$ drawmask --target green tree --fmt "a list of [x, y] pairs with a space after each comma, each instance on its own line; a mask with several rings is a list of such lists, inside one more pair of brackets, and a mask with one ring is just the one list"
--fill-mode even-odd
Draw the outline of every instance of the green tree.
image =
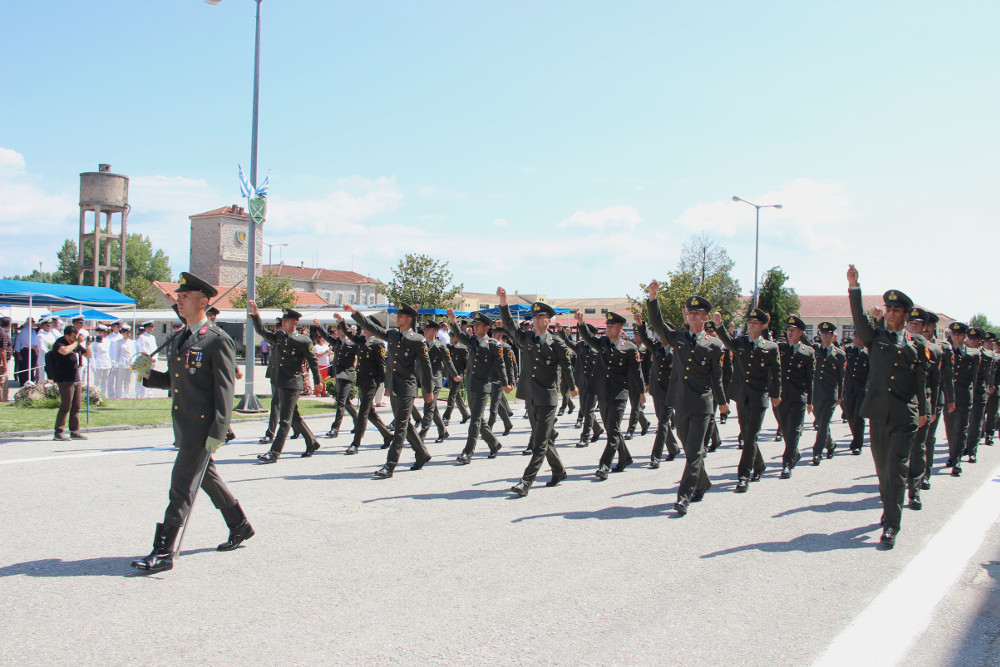
[[[776, 340], [784, 331], [788, 316], [798, 311], [800, 306], [800, 300], [794, 289], [784, 287], [788, 277], [779, 266], [766, 271], [762, 277], [760, 291], [758, 298], [758, 307], [771, 315], [769, 328]], [[747, 309], [752, 308], [751, 301], [747, 301]]]
[[[172, 276], [168, 258], [161, 248], [154, 250], [150, 238], [139, 234], [128, 234], [126, 241], [126, 252], [125, 283], [122, 289], [119, 273], [115, 272], [110, 275], [110, 286], [137, 300], [138, 303], [150, 303], [150, 295], [155, 295], [155, 290], [152, 286], [152, 281], [170, 281]], [[115, 268], [120, 267], [120, 243], [116, 240], [102, 239], [100, 246], [100, 257], [105, 257], [110, 243], [110, 265]], [[93, 240], [85, 239], [83, 251], [85, 266], [93, 262]], [[92, 284], [92, 272], [84, 271], [82, 284]], [[70, 245], [75, 246], [69, 239], [60, 252], [60, 261]], [[102, 279], [99, 284], [104, 284]]]
[[416, 304], [421, 308], [447, 308], [456, 306], [456, 297], [464, 288], [463, 284], [452, 285], [453, 275], [447, 268], [448, 264], [422, 254], [407, 254], [392, 271], [393, 279], [388, 283], [380, 283], [379, 290], [387, 296], [390, 302], [397, 306], [401, 303]]
[[[290, 278], [278, 276], [272, 272], [267, 272], [256, 277], [255, 284], [255, 301], [260, 309], [278, 309], [295, 306], [295, 295]], [[235, 308], [245, 308], [247, 304], [247, 291], [244, 287], [235, 291], [235, 295], [230, 301]]]
[[45, 272], [39, 269], [36, 269], [29, 274], [18, 274], [5, 276], [4, 279], [38, 282], [49, 283], [57, 283], [56, 277], [57, 277], [55, 273]]
[[[666, 279], [660, 281], [658, 300], [664, 319], [677, 326], [684, 325], [683, 312], [685, 300], [693, 295], [699, 295], [709, 300], [715, 309], [720, 311], [726, 319], [731, 319], [741, 306], [742, 302], [740, 284], [731, 274], [734, 263], [725, 248], [704, 233], [693, 236], [683, 247], [676, 270], [668, 273]], [[644, 298], [635, 305], [641, 306], [646, 302]], [[645, 291], [647, 286], [643, 284], [641, 288]]]
[[55, 274], [56, 278], [56, 282], [66, 284], [77, 284], [78, 268], [78, 249], [76, 243], [71, 239], [66, 239], [62, 247], [57, 254], [58, 268]]
[[982, 329], [985, 331], [989, 331], [1000, 334], [1000, 327], [992, 323], [985, 314], [978, 313], [972, 317], [970, 321], [970, 326]]

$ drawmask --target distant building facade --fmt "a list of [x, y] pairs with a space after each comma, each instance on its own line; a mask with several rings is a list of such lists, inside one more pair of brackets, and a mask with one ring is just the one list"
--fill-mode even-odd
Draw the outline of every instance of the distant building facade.
[[331, 304], [336, 305], [350, 304], [368, 307], [387, 303], [385, 297], [378, 292], [378, 280], [350, 271], [335, 270], [307, 267], [302, 264], [295, 266], [282, 264], [274, 265], [263, 265], [263, 271], [281, 277], [290, 278], [294, 290], [315, 293]]

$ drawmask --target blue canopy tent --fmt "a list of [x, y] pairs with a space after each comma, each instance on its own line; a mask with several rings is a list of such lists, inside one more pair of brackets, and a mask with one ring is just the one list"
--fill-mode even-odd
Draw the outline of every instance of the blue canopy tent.
[[[135, 300], [111, 288], [47, 283], [13, 280], [0, 280], [0, 305], [28, 306], [29, 310], [36, 306], [43, 306], [51, 310], [57, 307], [64, 308], [76, 305], [77, 311], [84, 306], [90, 308], [117, 308], [132, 307], [134, 313]], [[89, 423], [89, 390], [86, 394], [87, 400], [87, 420]]]
[[[531, 319], [531, 305], [525, 304], [515, 304], [508, 306], [512, 316], [515, 320], [526, 319]], [[500, 307], [492, 309], [477, 311], [491, 317], [495, 318], [500, 316]], [[556, 314], [567, 314], [572, 311], [567, 308], [552, 308]]]
[[65, 320], [66, 319], [72, 319], [80, 317], [87, 321], [104, 320], [116, 320], [121, 319], [116, 315], [94, 309], [71, 308], [53, 313], [51, 314]]
[[[419, 315], [435, 315], [442, 316], [447, 314], [447, 309], [437, 308], [422, 308], [417, 311]], [[471, 315], [471, 313], [467, 311], [455, 311], [455, 315], [458, 317], [467, 317]]]

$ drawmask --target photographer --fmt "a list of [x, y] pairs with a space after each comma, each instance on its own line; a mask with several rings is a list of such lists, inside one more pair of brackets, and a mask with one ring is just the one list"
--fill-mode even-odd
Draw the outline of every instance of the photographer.
[[[86, 335], [81, 336], [76, 326], [70, 325], [65, 327], [63, 335], [55, 340], [52, 347], [51, 379], [56, 382], [59, 390], [61, 404], [57, 413], [54, 430], [54, 440], [88, 439], [79, 432], [79, 415], [83, 386], [80, 380], [80, 369], [83, 357], [92, 358], [92, 352], [86, 345]], [[64, 432], [67, 416], [69, 416], [69, 437]]]

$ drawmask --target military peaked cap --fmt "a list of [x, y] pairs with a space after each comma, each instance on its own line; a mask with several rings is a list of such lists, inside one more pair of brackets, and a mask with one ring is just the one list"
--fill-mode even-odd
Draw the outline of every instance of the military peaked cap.
[[619, 324], [624, 325], [626, 322], [626, 318], [616, 313], [609, 311], [606, 315], [606, 324]]
[[983, 337], [984, 332], [981, 328], [971, 327], [968, 330], [968, 337], [971, 338], [978, 339]]
[[485, 325], [489, 327], [493, 325], [493, 320], [481, 312], [476, 312], [472, 318], [473, 322], [478, 322]]
[[931, 324], [937, 324], [939, 321], [939, 316], [932, 311], [926, 311], [928, 319], [924, 323]]
[[821, 332], [832, 333], [837, 330], [837, 326], [830, 322], [823, 322], [819, 324], [818, 329]]
[[181, 272], [179, 279], [179, 284], [175, 292], [179, 293], [183, 292], [198, 291], [203, 293], [208, 299], [217, 296], [217, 289], [202, 279], [188, 272]]
[[710, 302], [706, 299], [700, 296], [692, 296], [685, 301], [685, 308], [692, 311], [699, 310], [710, 311], [712, 307]]
[[705, 327], [705, 331], [711, 332], [716, 330], [716, 326], [713, 321], [710, 320], [706, 322]]
[[297, 311], [293, 309], [289, 308], [282, 308], [282, 319], [292, 319], [297, 320], [301, 319], [302, 315]]
[[429, 320], [424, 323], [424, 328], [429, 328], [438, 329], [442, 328], [440, 324], [433, 320]]
[[803, 330], [806, 328], [804, 322], [798, 317], [794, 315], [788, 316], [786, 327], [795, 327]]
[[554, 317], [555, 313], [554, 309], [549, 305], [539, 301], [534, 303], [531, 307], [531, 311], [533, 316], [537, 314], [547, 315], [550, 317]]
[[950, 331], [954, 333], [958, 333], [965, 334], [969, 333], [969, 327], [965, 323], [959, 322], [953, 322], [949, 327]]
[[890, 307], [901, 307], [909, 311], [913, 306], [913, 301], [904, 293], [898, 290], [890, 290], [884, 293], [883, 298], [885, 306]]
[[758, 308], [753, 308], [747, 316], [747, 320], [756, 320], [762, 323], [766, 324], [770, 321], [770, 316], [765, 312]]
[[219, 309], [214, 306], [212, 306], [205, 311], [209, 315], [215, 315], [217, 316], [222, 313], [220, 313]]
[[928, 322], [928, 316], [927, 311], [921, 308], [917, 307], [912, 307], [907, 318], [907, 321], [911, 321]]
[[995, 341], [997, 340], [997, 336], [994, 332], [990, 331], [986, 331], [983, 337], [985, 341]]
[[404, 303], [400, 303], [398, 309], [399, 314], [409, 315], [412, 317], [417, 317], [418, 313], [413, 307], [409, 305]]

